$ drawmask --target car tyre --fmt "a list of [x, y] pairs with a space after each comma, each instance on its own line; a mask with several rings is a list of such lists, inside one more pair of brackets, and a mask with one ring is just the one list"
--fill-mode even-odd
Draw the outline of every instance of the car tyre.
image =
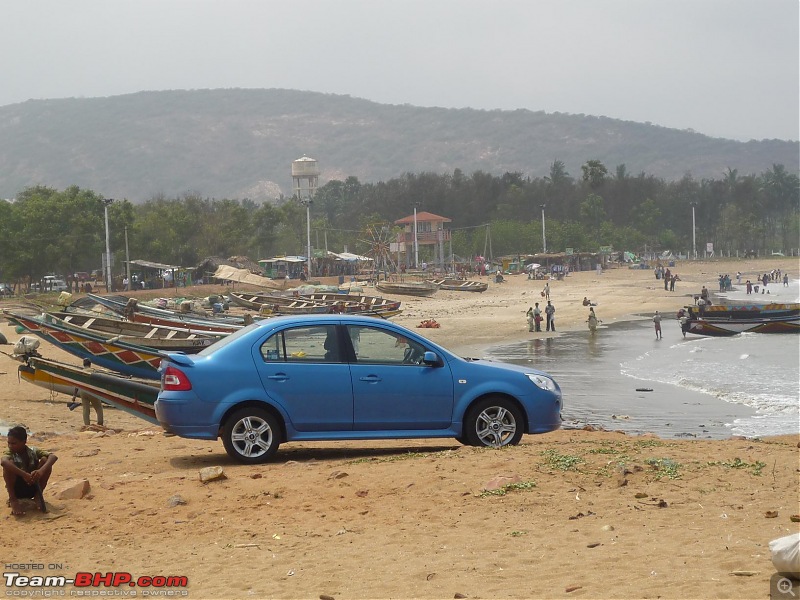
[[466, 415], [464, 429], [462, 436], [472, 446], [500, 447], [519, 444], [524, 431], [523, 414], [515, 403], [505, 398], [499, 397], [489, 397], [478, 402], [472, 406]]
[[275, 456], [281, 441], [281, 431], [278, 419], [271, 413], [263, 408], [255, 407], [246, 407], [237, 410], [231, 414], [224, 424], [222, 437], [225, 449], [229, 456], [238, 462], [248, 464], [255, 464], [264, 462]]

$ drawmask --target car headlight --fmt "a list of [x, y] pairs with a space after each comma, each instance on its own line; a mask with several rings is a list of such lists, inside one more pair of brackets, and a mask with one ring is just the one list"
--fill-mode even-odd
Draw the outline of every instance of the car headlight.
[[526, 376], [538, 387], [545, 390], [550, 391], [556, 391], [556, 386], [554, 380], [546, 376], [539, 374], [527, 373]]

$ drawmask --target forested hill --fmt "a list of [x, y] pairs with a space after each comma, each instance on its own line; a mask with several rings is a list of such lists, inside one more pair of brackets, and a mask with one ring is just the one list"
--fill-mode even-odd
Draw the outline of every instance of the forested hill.
[[780, 163], [791, 173], [798, 173], [800, 146], [797, 141], [770, 140], [743, 142], [708, 137], [699, 133], [601, 117], [546, 112], [426, 108], [403, 105], [385, 105], [346, 96], [276, 89], [260, 90], [210, 90], [148, 92], [105, 98], [38, 100], [0, 107], [0, 197], [11, 198], [32, 184], [61, 189], [74, 184], [109, 197], [141, 202], [160, 195], [172, 197], [191, 191], [205, 197], [268, 200], [291, 194], [290, 162], [306, 154], [318, 160], [322, 173], [319, 182], [356, 176], [363, 182], [376, 182], [415, 172], [452, 173], [456, 168], [467, 174], [480, 170], [494, 175], [515, 171], [530, 177], [547, 176], [554, 160], [561, 160], [570, 174], [578, 176], [587, 160], [600, 160], [612, 170], [623, 163], [630, 174], [643, 173], [674, 181], [688, 174], [697, 179], [722, 177], [729, 168], [743, 174], [761, 173]]

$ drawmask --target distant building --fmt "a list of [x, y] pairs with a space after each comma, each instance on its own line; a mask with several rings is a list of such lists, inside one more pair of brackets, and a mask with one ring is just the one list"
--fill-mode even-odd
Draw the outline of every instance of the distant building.
[[[440, 265], [445, 265], [445, 242], [449, 242], [451, 238], [451, 230], [443, 228], [445, 223], [450, 223], [451, 219], [426, 212], [416, 212], [416, 238], [418, 246], [433, 246], [434, 259], [433, 264]], [[413, 214], [393, 222], [397, 225], [402, 225], [405, 230], [397, 235], [398, 249], [401, 255], [399, 263], [408, 266], [414, 266], [415, 255], [414, 240], [415, 242], [414, 229], [415, 216]]]

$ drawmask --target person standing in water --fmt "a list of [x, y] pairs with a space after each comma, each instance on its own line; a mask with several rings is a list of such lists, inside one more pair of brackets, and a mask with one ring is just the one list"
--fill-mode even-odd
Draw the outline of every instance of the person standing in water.
[[597, 318], [593, 308], [590, 308], [588, 317], [587, 321], [590, 332], [593, 334], [595, 333], [599, 322]]
[[655, 327], [656, 339], [662, 339], [661, 322], [662, 318], [659, 311], [655, 311], [655, 314], [653, 318], [654, 326]]

